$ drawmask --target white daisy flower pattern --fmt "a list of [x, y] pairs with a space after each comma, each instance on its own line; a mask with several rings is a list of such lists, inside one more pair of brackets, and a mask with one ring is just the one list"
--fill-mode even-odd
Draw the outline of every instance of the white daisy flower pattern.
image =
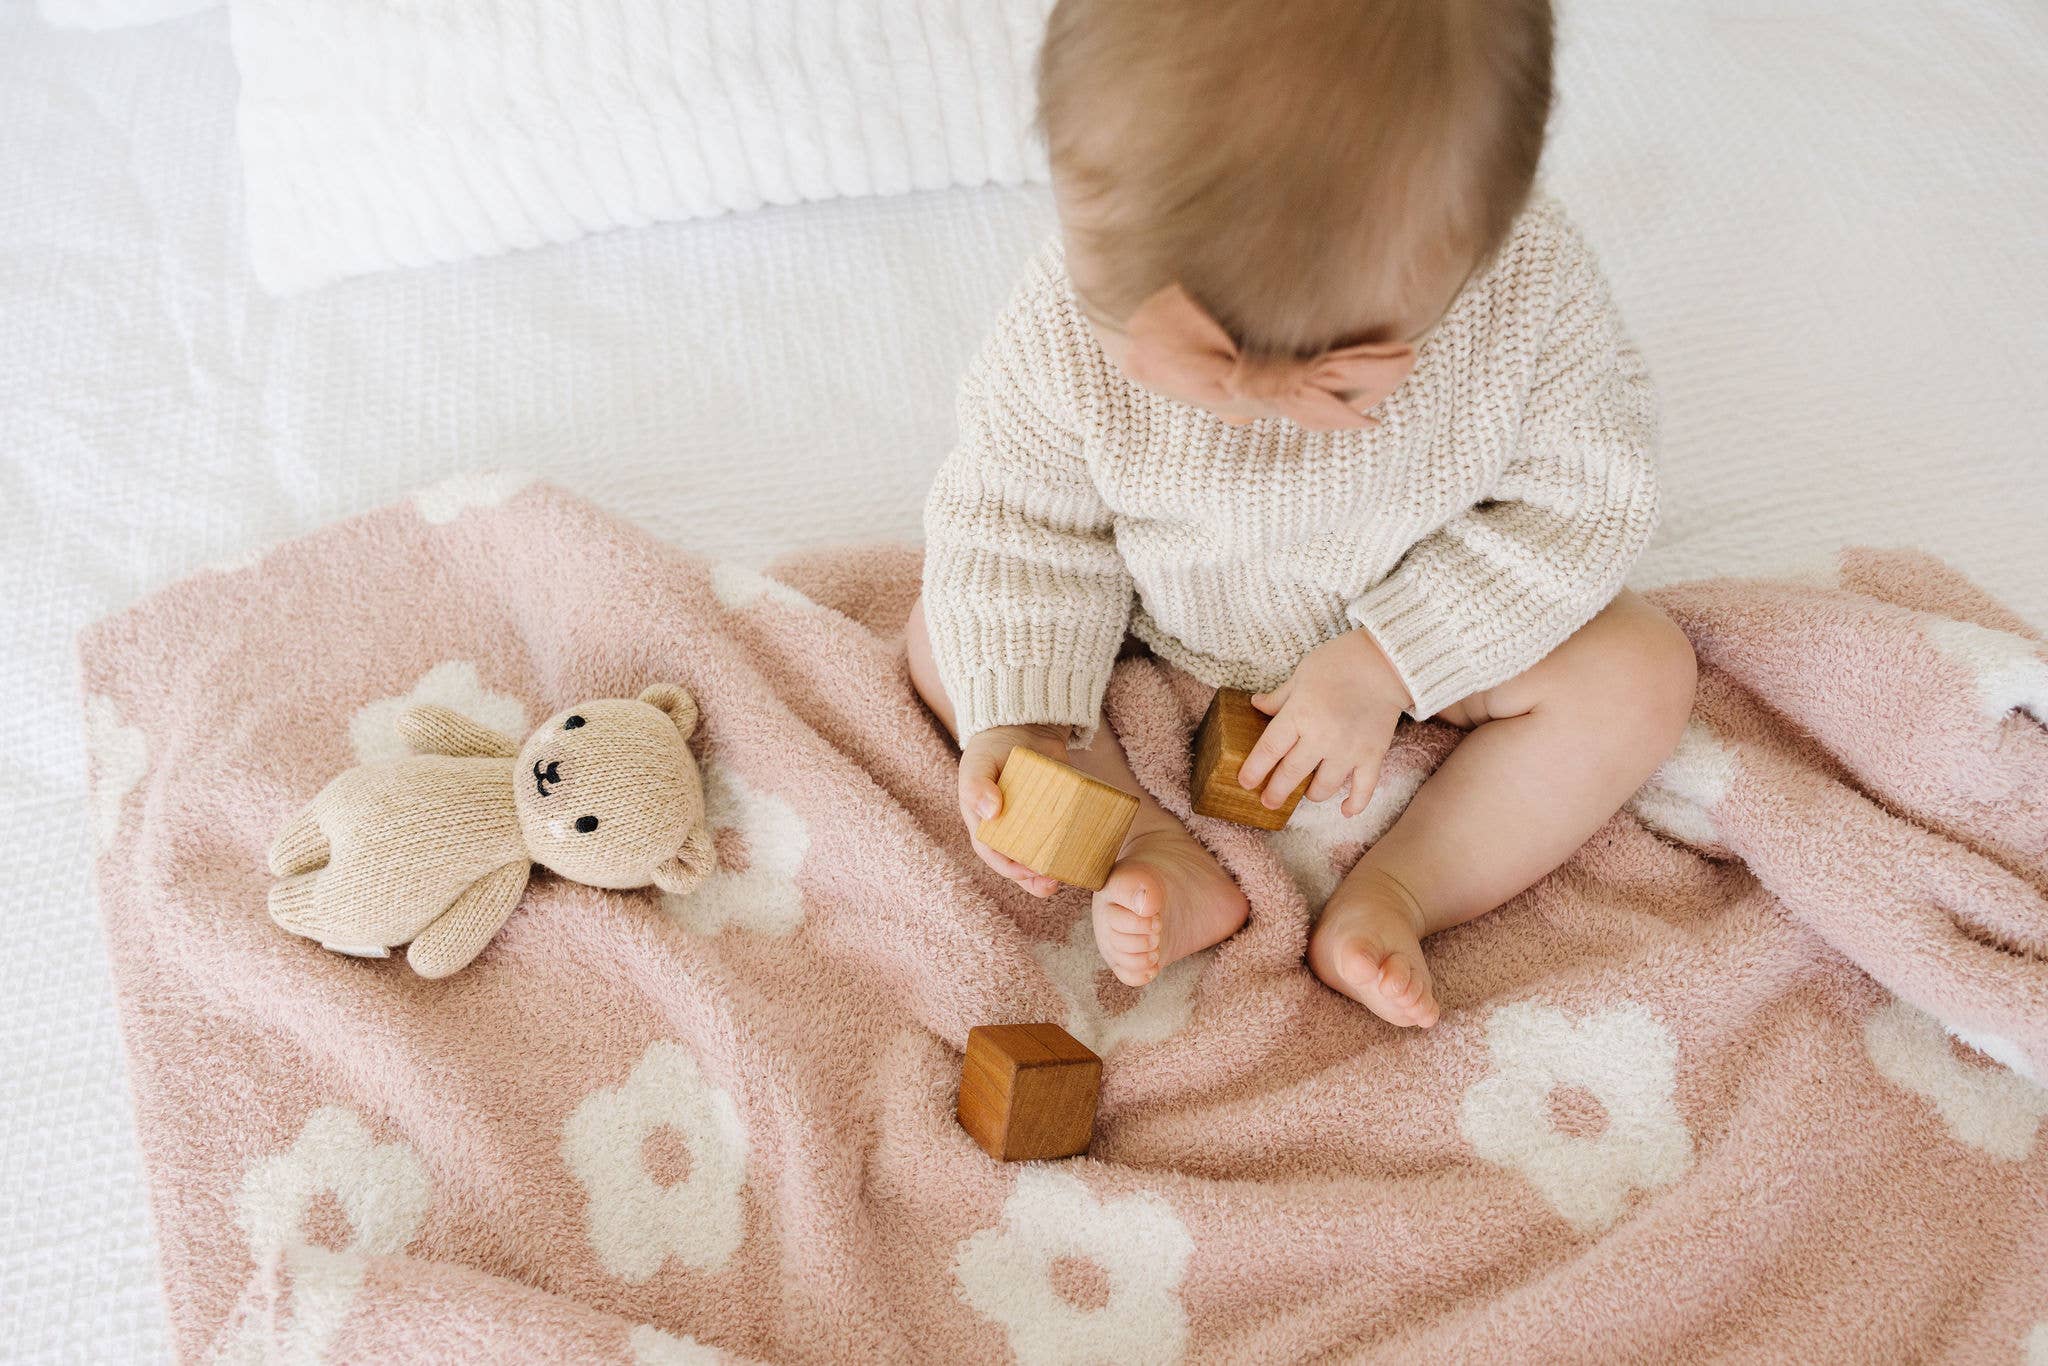
[[1734, 749], [1697, 718], [1689, 719], [1675, 750], [1628, 801], [1625, 808], [1652, 829], [1688, 847], [1712, 849], [1722, 843], [1711, 813], [1726, 796], [1737, 774], [1739, 761]]
[[719, 1349], [699, 1343], [691, 1337], [672, 1334], [648, 1325], [634, 1327], [629, 1336], [629, 1346], [635, 1366], [719, 1366], [736, 1360]]
[[[1144, 988], [1126, 988], [1107, 967], [1095, 941], [1091, 917], [1083, 916], [1074, 923], [1064, 943], [1034, 943], [1032, 951], [1069, 1003], [1067, 1032], [1102, 1056], [1126, 1043], [1150, 1043], [1166, 1039], [1185, 1026], [1193, 1014], [1193, 996], [1209, 956], [1205, 953], [1194, 954], [1166, 967]], [[1105, 991], [1122, 1009], [1112, 1009], [1103, 999]]]
[[1967, 621], [1949, 618], [1929, 618], [1921, 629], [1941, 654], [1968, 672], [1974, 682], [1979, 710], [1988, 720], [1997, 721], [2016, 711], [2023, 711], [2042, 724], [2048, 724], [2048, 652], [2031, 640], [2016, 634], [1992, 629]]
[[111, 699], [97, 694], [84, 698], [84, 736], [89, 765], [89, 804], [96, 854], [106, 852], [119, 828], [124, 805], [147, 771], [147, 741], [141, 729], [124, 724], [118, 707]]
[[237, 1217], [257, 1257], [293, 1247], [320, 1246], [305, 1234], [305, 1218], [319, 1196], [331, 1195], [348, 1221], [350, 1234], [341, 1251], [373, 1256], [401, 1253], [417, 1234], [428, 1210], [429, 1186], [424, 1167], [411, 1147], [401, 1140], [378, 1144], [356, 1113], [337, 1105], [315, 1109], [290, 1148], [254, 1163], [246, 1175], [237, 1202]]
[[527, 471], [497, 470], [457, 474], [415, 492], [411, 499], [422, 520], [433, 525], [444, 525], [453, 521], [469, 509], [497, 507], [535, 482], [535, 476]]
[[1864, 1024], [1864, 1045], [1878, 1073], [1928, 1102], [1955, 1139], [1990, 1156], [2019, 1162], [2030, 1155], [2043, 1119], [2048, 1117], [2048, 1092], [2002, 1066], [1971, 1063], [1958, 1056], [1948, 1033], [1933, 1016], [1895, 998], [1871, 1013]]
[[[747, 1140], [742, 1120], [731, 1094], [705, 1081], [694, 1058], [678, 1043], [658, 1039], [620, 1086], [593, 1092], [564, 1123], [563, 1160], [587, 1192], [587, 1238], [608, 1272], [634, 1284], [648, 1281], [671, 1257], [696, 1270], [722, 1270], [742, 1241]], [[670, 1138], [688, 1169], [667, 1181], [650, 1168], [649, 1141]]]
[[1269, 837], [1271, 846], [1303, 892], [1310, 909], [1318, 912], [1329, 900], [1347, 869], [1338, 867], [1338, 851], [1349, 846], [1369, 846], [1382, 838], [1404, 811], [1427, 776], [1421, 769], [1405, 767], [1383, 772], [1364, 810], [1353, 818], [1342, 815], [1342, 794], [1320, 803], [1303, 798], [1286, 826]]
[[[425, 1168], [412, 1148], [401, 1140], [377, 1144], [357, 1114], [338, 1105], [315, 1109], [291, 1147], [251, 1164], [236, 1200], [236, 1215], [258, 1267], [281, 1255], [292, 1274], [292, 1321], [288, 1335], [308, 1360], [317, 1360], [348, 1313], [362, 1282], [364, 1257], [401, 1254], [419, 1233], [429, 1208], [430, 1188]], [[310, 1216], [326, 1216], [331, 1241], [337, 1213], [349, 1228], [338, 1247], [325, 1246], [308, 1226]]]
[[214, 1359], [216, 1366], [277, 1366], [281, 1363], [313, 1365], [324, 1360], [335, 1334], [351, 1311], [367, 1271], [361, 1255], [306, 1246], [288, 1248], [279, 1253], [285, 1277], [263, 1288], [270, 1293], [248, 1297]]
[[713, 594], [720, 604], [730, 610], [742, 610], [758, 602], [767, 601], [794, 608], [805, 608], [816, 606], [810, 599], [795, 589], [752, 568], [732, 561], [717, 561], [711, 568], [710, 581]]
[[687, 895], [662, 894], [662, 909], [690, 931], [712, 937], [730, 925], [761, 934], [786, 937], [803, 919], [803, 905], [797, 875], [810, 847], [809, 828], [791, 804], [779, 796], [755, 788], [733, 770], [711, 759], [702, 763], [707, 818], [719, 856], [718, 867]]
[[1775, 571], [1774, 578], [1812, 588], [1839, 589], [1843, 586], [1842, 569], [1839, 550], [1817, 550], [1794, 558]]
[[2041, 1077], [2016, 1041], [2005, 1036], [1987, 1031], [1973, 1030], [1946, 1022], [1944, 1028], [1958, 1041], [1999, 1063], [2037, 1085], [2043, 1084]]
[[444, 705], [518, 742], [528, 728], [525, 707], [517, 697], [489, 689], [483, 684], [477, 665], [464, 659], [442, 662], [423, 675], [406, 694], [378, 699], [360, 707], [349, 724], [350, 741], [359, 763], [371, 763], [404, 757], [410, 752], [397, 734], [397, 720], [406, 710], [415, 705], [432, 704]]
[[1686, 1171], [1693, 1157], [1692, 1137], [1674, 1105], [1677, 1047], [1668, 1029], [1645, 1008], [1626, 1002], [1574, 1022], [1559, 1010], [1530, 1002], [1495, 1008], [1485, 1024], [1493, 1071], [1466, 1090], [1459, 1111], [1460, 1131], [1481, 1159], [1519, 1172], [1578, 1231], [1601, 1231], [1619, 1219], [1631, 1191], [1668, 1185]]
[[1033, 1164], [1019, 1168], [1015, 1189], [1004, 1205], [1002, 1226], [977, 1232], [960, 1243], [953, 1267], [964, 1303], [1003, 1327], [1020, 1363], [1110, 1363], [1121, 1366], [1175, 1361], [1183, 1354], [1189, 1321], [1179, 1292], [1195, 1243], [1169, 1202], [1155, 1194], [1139, 1193], [1098, 1201], [1077, 1174], [1062, 1168]]

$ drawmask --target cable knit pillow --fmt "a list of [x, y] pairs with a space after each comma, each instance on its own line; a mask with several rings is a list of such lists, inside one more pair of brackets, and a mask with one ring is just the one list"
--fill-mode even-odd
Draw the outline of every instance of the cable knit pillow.
[[263, 286], [282, 294], [354, 274], [495, 254], [612, 228], [836, 197], [1043, 178], [1043, 156], [1031, 132], [1032, 64], [1050, 0], [436, 0], [231, 0], [233, 43], [243, 82], [239, 113], [250, 255]]
[[39, 0], [39, 10], [51, 26], [101, 30], [142, 26], [214, 8], [220, 0]]

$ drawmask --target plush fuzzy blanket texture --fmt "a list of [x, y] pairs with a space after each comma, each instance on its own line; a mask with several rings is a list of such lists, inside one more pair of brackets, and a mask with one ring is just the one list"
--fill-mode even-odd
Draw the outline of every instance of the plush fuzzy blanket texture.
[[[733, 1359], [1110, 1361], [1364, 1359], [2048, 1361], [2048, 1090], [2048, 916], [2048, 652], [2024, 622], [1924, 555], [1850, 551], [1823, 582], [1712, 581], [1659, 591], [1702, 659], [1699, 712], [1676, 756], [1568, 865], [1502, 910], [1430, 942], [1445, 1016], [1431, 1032], [1398, 1032], [1320, 986], [1301, 963], [1313, 909], [1456, 739], [1440, 725], [1404, 727], [1372, 806], [1355, 821], [1306, 804], [1280, 835], [1195, 821], [1252, 899], [1247, 929], [1134, 993], [1099, 968], [1081, 892], [1037, 902], [996, 879], [969, 852], [953, 804], [953, 750], [909, 690], [899, 626], [919, 581], [914, 550], [819, 551], [760, 572], [700, 561], [548, 486], [478, 475], [180, 583], [90, 630], [82, 646], [101, 889], [175, 1334], [186, 1359], [698, 1362]], [[720, 871], [690, 897], [601, 892], [541, 876], [492, 947], [452, 980], [330, 954], [268, 922], [263, 851], [279, 823], [344, 766], [393, 753], [403, 704], [438, 700], [512, 734], [564, 703], [668, 679], [693, 690]], [[961, 1046], [975, 1023], [1058, 1020], [1106, 1059], [1097, 1140], [1086, 1158], [999, 1166], [953, 1120]], [[1145, 784], [1184, 811], [1188, 734], [1206, 699], [1192, 681], [1141, 658], [1120, 664], [1107, 708]]]

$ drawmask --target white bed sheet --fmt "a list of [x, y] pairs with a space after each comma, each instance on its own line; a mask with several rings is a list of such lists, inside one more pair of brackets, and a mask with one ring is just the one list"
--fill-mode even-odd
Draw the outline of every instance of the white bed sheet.
[[[473, 265], [369, 278], [284, 302], [256, 290], [242, 252], [233, 129], [234, 73], [219, 12], [113, 33], [52, 32], [18, 7], [0, 12], [0, 483], [9, 517], [0, 621], [13, 740], [0, 800], [0, 905], [17, 967], [0, 1014], [0, 1353], [20, 1360], [150, 1360], [168, 1353], [103, 947], [92, 902], [71, 639], [81, 625], [180, 575], [469, 467], [509, 464], [541, 471], [699, 551], [749, 562], [812, 541], [915, 536], [921, 492], [951, 433], [953, 381], [1050, 215], [1037, 191], [975, 191], [842, 203], [623, 233]], [[1848, 541], [1921, 544], [1953, 559], [2038, 622], [2048, 616], [2043, 420], [2048, 420], [2048, 284], [2039, 225], [2048, 219], [2048, 17], [2034, 0], [1985, 0], [1971, 7], [1887, 0], [1566, 0], [1563, 95], [1549, 177], [1598, 244], [1666, 396], [1666, 524], [1637, 581], [1779, 568]]]

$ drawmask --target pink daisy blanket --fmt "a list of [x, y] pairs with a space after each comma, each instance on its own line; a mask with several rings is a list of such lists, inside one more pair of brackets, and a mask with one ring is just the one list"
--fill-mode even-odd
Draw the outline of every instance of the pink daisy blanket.
[[[1398, 1032], [1319, 986], [1301, 962], [1312, 911], [1455, 739], [1440, 725], [1406, 726], [1363, 816], [1306, 805], [1280, 835], [1195, 821], [1252, 901], [1247, 929], [1134, 993], [1099, 968], [1081, 892], [1034, 902], [977, 863], [954, 814], [952, 749], [909, 689], [899, 626], [918, 584], [914, 550], [819, 551], [761, 572], [692, 558], [546, 486], [475, 476], [177, 585], [89, 631], [82, 648], [102, 893], [173, 1325], [187, 1359], [697, 1362], [729, 1359], [967, 1361], [1787, 1359], [2048, 1359], [2048, 1134], [2048, 900], [2048, 654], [2025, 623], [1925, 556], [1850, 551], [1827, 582], [1704, 582], [1655, 594], [1695, 641], [1704, 674], [1696, 719], [1675, 757], [1568, 865], [1502, 910], [1431, 941], [1444, 1018], [1432, 1032]], [[670, 679], [694, 691], [719, 871], [688, 898], [594, 891], [543, 877], [480, 960], [446, 982], [325, 952], [266, 919], [264, 851], [278, 825], [344, 766], [395, 752], [394, 717], [409, 700], [441, 701], [515, 734], [559, 705]], [[999, 1166], [953, 1120], [961, 1046], [972, 1024], [1058, 1020], [1106, 1059], [1097, 1140], [1084, 1159]], [[1170, 809], [1185, 810], [1188, 742], [1203, 690], [1148, 659], [1120, 664], [1107, 709], [1143, 780]]]

